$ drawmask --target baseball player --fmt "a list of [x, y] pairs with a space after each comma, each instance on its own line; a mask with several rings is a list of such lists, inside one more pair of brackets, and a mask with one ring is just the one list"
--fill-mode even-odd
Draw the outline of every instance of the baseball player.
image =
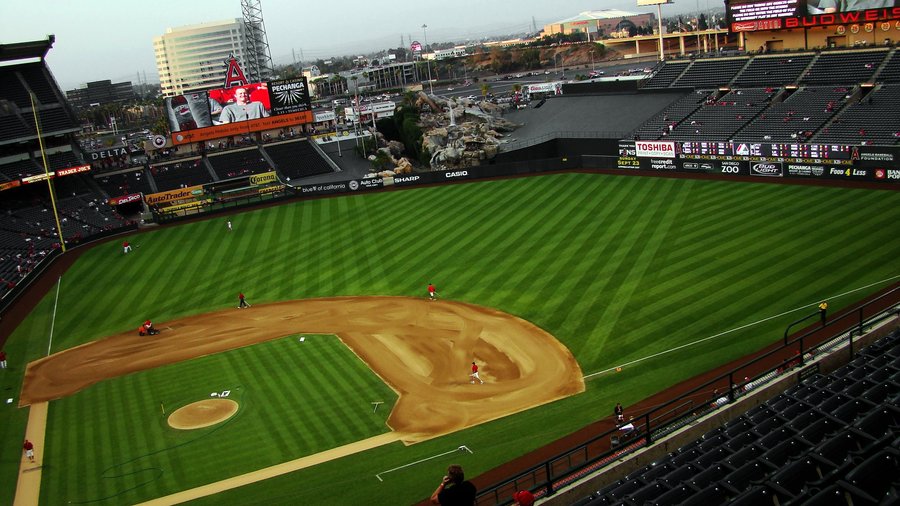
[[436, 300], [436, 290], [435, 285], [431, 284], [430, 282], [427, 288], [430, 300]]
[[246, 302], [245, 297], [245, 295], [241, 292], [239, 292], [239, 304], [238, 308], [250, 307], [250, 304]]
[[471, 376], [471, 383], [474, 384], [476, 379], [481, 383], [479, 384], [484, 384], [484, 381], [480, 378], [478, 370], [478, 366], [474, 360], [472, 363], [470, 378]]
[[23, 446], [26, 456], [30, 461], [34, 462], [34, 447], [32, 442], [27, 439], [25, 439]]

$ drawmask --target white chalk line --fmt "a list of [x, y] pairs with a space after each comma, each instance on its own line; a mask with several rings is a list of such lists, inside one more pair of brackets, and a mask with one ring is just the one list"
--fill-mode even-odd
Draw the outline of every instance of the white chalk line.
[[619, 368], [632, 365], [695, 345], [741, 330], [802, 310], [807, 309], [811, 306], [816, 307], [818, 303], [824, 300], [830, 300], [845, 296], [871, 287], [880, 284], [900, 278], [900, 274], [878, 281], [829, 297], [818, 299], [814, 302], [771, 316], [731, 329], [685, 344], [640, 358], [606, 369], [589, 374], [582, 378], [586, 380], [599, 375], [612, 372]]
[[47, 356], [49, 356], [51, 350], [53, 335], [55, 327], [55, 320], [57, 312], [58, 302], [61, 283], [61, 275], [58, 279], [57, 288], [54, 304], [51, 322], [51, 327], [50, 332], [47, 352]]
[[464, 451], [473, 454], [474, 452], [465, 445], [461, 445], [455, 449], [416, 461], [378, 473], [374, 476], [381, 482], [385, 481], [381, 477], [382, 475], [399, 470], [430, 460], [451, 454]]

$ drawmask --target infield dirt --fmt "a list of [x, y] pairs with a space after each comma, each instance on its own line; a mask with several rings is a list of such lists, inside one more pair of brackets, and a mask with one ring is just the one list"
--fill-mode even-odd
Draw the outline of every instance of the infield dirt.
[[[44, 358], [27, 365], [20, 406], [65, 397], [100, 381], [164, 365], [297, 334], [335, 334], [400, 396], [386, 422], [406, 444], [429, 439], [585, 391], [582, 372], [571, 352], [555, 338], [530, 322], [496, 310], [460, 302], [403, 297], [339, 297], [271, 303], [246, 309], [231, 309], [154, 324], [163, 331], [160, 335], [140, 337], [133, 331], [107, 337]], [[469, 383], [471, 361], [478, 362], [484, 385]]]

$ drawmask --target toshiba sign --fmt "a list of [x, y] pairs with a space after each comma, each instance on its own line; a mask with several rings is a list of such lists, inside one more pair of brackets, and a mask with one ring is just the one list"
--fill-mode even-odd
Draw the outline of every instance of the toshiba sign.
[[636, 152], [636, 156], [640, 157], [663, 158], [675, 158], [675, 143], [670, 141], [654, 141], [650, 142], [640, 141], [635, 141]]

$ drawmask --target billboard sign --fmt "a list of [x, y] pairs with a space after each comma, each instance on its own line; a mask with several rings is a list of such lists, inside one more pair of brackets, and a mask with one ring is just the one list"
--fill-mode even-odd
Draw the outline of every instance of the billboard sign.
[[270, 108], [270, 114], [275, 115], [286, 114], [307, 111], [311, 110], [311, 103], [306, 77], [300, 77], [298, 78], [268, 82], [268, 89]]
[[675, 143], [671, 141], [636, 141], [635, 144], [636, 152], [636, 156], [642, 158], [675, 158]]

